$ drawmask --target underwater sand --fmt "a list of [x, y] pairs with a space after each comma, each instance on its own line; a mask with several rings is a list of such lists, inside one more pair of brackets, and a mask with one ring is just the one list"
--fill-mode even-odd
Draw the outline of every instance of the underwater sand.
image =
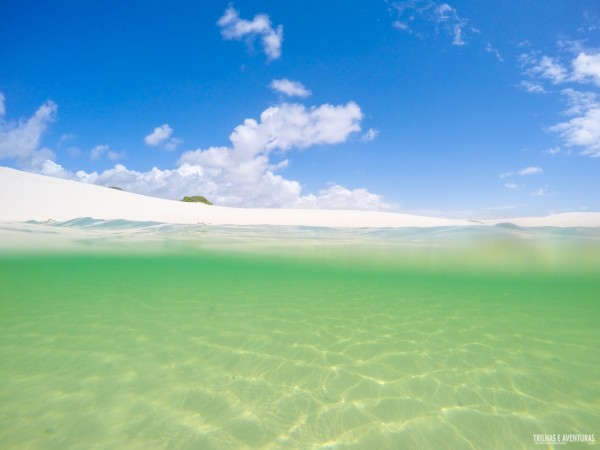
[[[24, 226], [23, 233], [52, 233], [62, 226], [85, 233], [63, 251], [5, 252], [0, 257], [0, 449], [319, 449], [552, 448], [533, 444], [533, 434], [574, 433], [600, 436], [600, 231], [477, 227], [464, 229], [346, 231], [284, 228], [202, 228], [85, 221], [74, 224]], [[587, 444], [573, 443], [558, 448], [588, 448]]]

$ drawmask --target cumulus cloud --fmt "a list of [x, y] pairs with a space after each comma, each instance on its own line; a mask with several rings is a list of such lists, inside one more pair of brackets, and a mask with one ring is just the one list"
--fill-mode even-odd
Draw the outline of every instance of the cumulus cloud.
[[163, 143], [168, 140], [171, 135], [173, 131], [171, 127], [167, 124], [164, 124], [155, 128], [151, 133], [144, 137], [144, 140], [147, 146], [157, 146]]
[[466, 44], [465, 36], [469, 33], [475, 33], [479, 32], [475, 28], [471, 26], [469, 20], [459, 16], [456, 9], [447, 3], [438, 3], [432, 0], [405, 0], [391, 3], [391, 12], [396, 15], [397, 19], [392, 24], [395, 28], [423, 38], [427, 35], [433, 33], [438, 34], [440, 31], [452, 38], [452, 45], [461, 46]]
[[[299, 104], [284, 104], [266, 109], [260, 116], [260, 120], [248, 119], [234, 129], [230, 136], [231, 147], [214, 147], [185, 152], [179, 160], [181, 167], [188, 166], [201, 168], [205, 180], [211, 180], [211, 185], [206, 187], [218, 204], [234, 206], [293, 207], [316, 207], [323, 204], [316, 200], [302, 199], [300, 183], [286, 179], [274, 173], [287, 166], [288, 161], [284, 160], [277, 164], [272, 164], [268, 156], [274, 151], [284, 152], [294, 148], [306, 148], [316, 145], [341, 143], [346, 141], [352, 134], [360, 131], [360, 125], [363, 115], [359, 107], [353, 101], [345, 105], [333, 105], [325, 104], [317, 107], [309, 108]], [[336, 197], [330, 191], [327, 195], [340, 201], [342, 206], [346, 207], [346, 197], [340, 191]], [[383, 208], [384, 204], [375, 197], [370, 197], [373, 208]], [[361, 201], [355, 205], [364, 204], [368, 201], [361, 197]], [[322, 193], [314, 198], [319, 199], [326, 194]], [[353, 194], [360, 197], [362, 192], [358, 191]]]
[[281, 47], [283, 39], [283, 27], [280, 25], [274, 29], [268, 15], [264, 14], [258, 14], [251, 20], [244, 19], [240, 18], [239, 13], [233, 6], [229, 6], [222, 17], [218, 20], [217, 24], [221, 29], [221, 33], [224, 38], [228, 40], [240, 40], [244, 39], [248, 44], [252, 44], [255, 39], [259, 37], [265, 53], [270, 61], [280, 58], [281, 54]]
[[293, 206], [301, 208], [332, 209], [350, 209], [373, 210], [389, 209], [390, 205], [384, 203], [381, 196], [369, 192], [365, 189], [357, 189], [351, 190], [339, 185], [334, 184], [323, 190], [319, 191], [319, 195], [309, 195], [299, 198]]
[[[230, 136], [232, 144], [232, 151], [238, 159], [242, 157], [253, 156], [259, 153], [267, 154], [276, 149], [285, 151], [293, 147], [304, 148], [315, 145], [340, 143], [345, 141], [352, 133], [360, 131], [360, 122], [364, 116], [360, 108], [355, 102], [350, 102], [345, 105], [334, 105], [326, 104], [316, 107], [308, 108], [303, 105], [286, 103], [266, 109], [260, 116], [260, 121], [253, 119], [247, 119], [240, 125], [236, 127]], [[198, 151], [192, 153], [198, 154]]]
[[0, 160], [5, 159], [12, 159], [16, 161], [17, 165], [28, 170], [38, 170], [46, 160], [55, 160], [55, 155], [49, 148], [40, 148], [40, 141], [43, 134], [51, 123], [56, 119], [57, 107], [55, 103], [51, 101], [47, 101], [41, 106], [37, 110], [30, 118], [16, 121], [9, 121], [5, 120], [5, 116], [6, 112], [4, 104], [4, 95], [0, 93]]
[[[281, 176], [273, 173], [262, 158], [255, 165], [255, 169], [246, 168], [247, 179], [243, 180], [228, 177], [228, 170], [218, 173], [200, 165], [184, 163], [174, 170], [163, 170], [156, 168], [146, 172], [131, 170], [122, 165], [118, 164], [113, 168], [100, 173], [79, 171], [72, 178], [85, 182], [108, 186], [117, 185], [128, 191], [165, 198], [180, 199], [186, 195], [202, 194], [217, 204], [227, 206], [273, 208], [283, 207], [292, 208], [341, 209], [390, 210], [390, 205], [384, 202], [381, 196], [369, 192], [365, 189], [348, 189], [339, 185], [333, 185], [315, 195], [301, 195], [302, 187], [297, 181], [288, 180]], [[237, 173], [244, 173], [243, 168]]]
[[180, 138], [171, 137], [173, 130], [168, 124], [164, 124], [160, 126], [155, 128], [151, 133], [144, 137], [144, 142], [149, 146], [154, 147], [159, 146], [163, 144], [165, 149], [171, 151], [175, 150], [177, 146], [183, 142]]
[[[277, 173], [288, 165], [288, 160], [272, 163], [269, 156], [275, 152], [279, 156], [293, 148], [302, 149], [317, 145], [344, 143], [361, 130], [360, 123], [364, 114], [355, 102], [339, 105], [326, 104], [309, 108], [299, 104], [282, 104], [268, 108], [257, 119], [247, 119], [233, 130], [230, 136], [230, 145], [226, 147], [215, 147], [184, 152], [179, 159], [178, 167], [164, 170], [156, 167], [146, 172], [129, 169], [120, 163], [102, 172], [71, 172], [54, 161], [55, 155], [49, 148], [39, 146], [42, 135], [55, 117], [56, 105], [46, 101], [30, 119], [7, 123], [0, 115], [0, 158], [13, 158], [25, 169], [46, 175], [108, 186], [119, 186], [128, 191], [170, 199], [180, 199], [186, 195], [204, 195], [218, 204], [227, 206], [354, 209], [382, 210], [392, 208], [381, 197], [363, 188], [351, 189], [334, 183], [316, 194], [303, 195], [301, 183], [287, 179]], [[112, 151], [108, 145], [98, 145], [90, 151], [90, 159], [107, 158], [113, 160], [120, 158], [122, 154]], [[154, 130], [152, 142], [164, 143], [171, 139], [172, 130], [163, 126]]]
[[270, 87], [276, 92], [281, 93], [287, 96], [291, 97], [295, 96], [298, 97], [305, 98], [311, 95], [311, 93], [302, 83], [295, 81], [290, 80], [283, 78], [285, 79], [275, 79], [270, 83]]
[[[297, 181], [286, 179], [279, 172], [289, 164], [285, 159], [275, 163], [270, 162], [270, 155], [275, 151], [279, 156], [293, 148], [301, 149], [317, 145], [343, 143], [359, 131], [363, 113], [354, 102], [340, 105], [325, 105], [309, 108], [299, 104], [283, 104], [264, 110], [258, 120], [248, 119], [234, 129], [230, 136], [230, 145], [226, 147], [215, 147], [184, 152], [179, 159], [178, 167], [164, 170], [156, 167], [148, 171], [131, 170], [121, 164], [102, 172], [70, 172], [51, 160], [53, 156], [48, 149], [39, 150], [38, 172], [48, 175], [108, 186], [119, 186], [128, 191], [162, 198], [179, 199], [186, 195], [204, 195], [218, 205], [245, 207], [266, 207], [357, 209], [379, 210], [392, 208], [381, 197], [363, 188], [351, 189], [337, 184], [331, 185], [315, 194], [302, 195], [302, 185]], [[92, 158], [111, 157], [109, 145], [98, 145], [89, 153]]]
[[600, 86], [600, 53], [590, 54], [581, 51], [572, 62], [573, 70], [572, 78], [575, 80], [585, 82], [590, 82]]

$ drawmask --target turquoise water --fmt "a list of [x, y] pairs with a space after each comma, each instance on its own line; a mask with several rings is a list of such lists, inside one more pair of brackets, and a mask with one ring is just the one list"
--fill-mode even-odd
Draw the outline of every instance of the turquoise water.
[[[163, 449], [316, 449], [553, 448], [534, 444], [534, 434], [600, 434], [600, 229], [520, 229], [511, 226], [390, 230], [335, 230], [300, 228], [218, 228], [81, 220], [64, 224], [11, 226], [0, 265], [0, 447], [10, 449]], [[14, 236], [44, 236], [45, 248], [17, 250]], [[587, 448], [585, 443], [573, 443], [556, 448]]]

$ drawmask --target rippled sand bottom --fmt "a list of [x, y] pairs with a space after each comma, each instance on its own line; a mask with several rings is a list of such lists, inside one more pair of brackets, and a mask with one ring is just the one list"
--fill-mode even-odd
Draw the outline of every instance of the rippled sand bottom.
[[415, 269], [400, 265], [373, 269], [367, 260], [350, 266], [335, 258], [315, 259], [207, 252], [197, 255], [97, 256], [16, 256], [0, 260], [0, 447], [6, 449], [252, 449], [545, 448], [533, 445], [533, 434], [600, 433], [600, 282], [594, 275], [531, 274]]

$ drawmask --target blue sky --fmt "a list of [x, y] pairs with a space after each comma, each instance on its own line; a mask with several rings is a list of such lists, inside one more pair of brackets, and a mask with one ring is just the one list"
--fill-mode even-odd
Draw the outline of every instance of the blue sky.
[[469, 1], [267, 1], [65, 1], [2, 0], [0, 8], [0, 165], [103, 185], [116, 185], [132, 192], [177, 199], [185, 195], [203, 195], [220, 205], [259, 207], [363, 208], [460, 217], [497, 217], [600, 210], [600, 6], [596, 0]]

